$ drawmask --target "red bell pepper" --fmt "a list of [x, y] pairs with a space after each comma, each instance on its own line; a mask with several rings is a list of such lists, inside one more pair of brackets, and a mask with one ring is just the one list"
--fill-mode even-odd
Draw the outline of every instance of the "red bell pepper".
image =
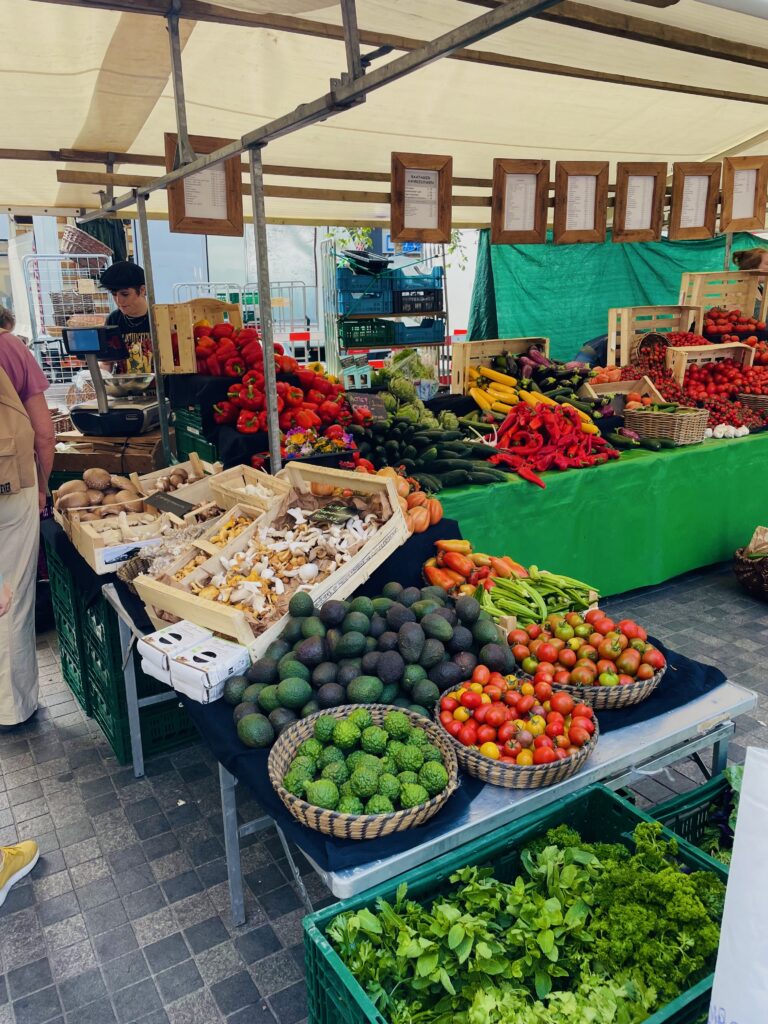
[[250, 462], [252, 467], [258, 470], [263, 469], [266, 461], [265, 457], [260, 455], [252, 455]]
[[240, 397], [243, 387], [243, 383], [237, 383], [230, 386], [227, 391], [227, 399], [239, 408], [242, 408]]
[[292, 408], [301, 406], [304, 401], [304, 393], [300, 387], [292, 386], [285, 392], [284, 398], [287, 406]]
[[247, 384], [243, 384], [239, 396], [240, 405], [245, 409], [253, 411], [258, 411], [265, 405], [265, 396], [263, 391], [256, 388], [252, 382]]
[[225, 338], [216, 346], [216, 354], [220, 361], [225, 360], [239, 356], [238, 350], [230, 338]]
[[325, 395], [313, 387], [309, 389], [305, 387], [304, 389], [306, 396], [306, 400], [311, 403], [315, 404], [319, 406], [325, 401]]
[[206, 361], [208, 373], [215, 376], [223, 376], [223, 368], [216, 353], [212, 353], [207, 356]]
[[251, 384], [259, 390], [264, 391], [265, 381], [264, 374], [258, 370], [250, 369], [243, 375], [242, 382], [245, 386]]
[[296, 425], [304, 429], [315, 429], [321, 426], [321, 421], [317, 414], [303, 406], [296, 411]]
[[241, 354], [248, 364], [250, 366], [254, 367], [258, 365], [263, 365], [263, 351], [259, 342], [256, 340], [247, 344], [241, 348]]
[[306, 393], [314, 388], [317, 376], [314, 371], [303, 369], [299, 369], [297, 375], [299, 384]]
[[237, 377], [241, 377], [245, 370], [245, 364], [243, 360], [240, 356], [234, 356], [234, 357], [227, 359], [225, 365], [225, 374], [228, 376]]
[[246, 434], [250, 434], [257, 433], [260, 429], [259, 420], [259, 416], [252, 411], [243, 409], [239, 414], [236, 425], [239, 432]]
[[217, 424], [229, 424], [237, 421], [240, 411], [236, 405], [232, 402], [226, 400], [221, 402], [214, 404], [213, 408], [214, 412], [214, 419]]

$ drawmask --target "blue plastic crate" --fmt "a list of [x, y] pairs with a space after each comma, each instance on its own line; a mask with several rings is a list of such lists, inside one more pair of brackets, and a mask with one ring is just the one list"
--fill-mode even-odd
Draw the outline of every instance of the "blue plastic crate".
[[367, 296], [389, 294], [392, 289], [392, 276], [388, 274], [373, 275], [365, 274], [357, 274], [347, 267], [338, 267], [336, 271], [336, 282], [337, 290], [341, 292], [365, 293]]
[[407, 326], [402, 323], [394, 323], [394, 344], [400, 346], [413, 346], [421, 344], [436, 343], [444, 341], [445, 337], [445, 323], [443, 319], [423, 320], [419, 326]]
[[361, 291], [338, 291], [338, 312], [343, 315], [366, 314], [387, 314], [393, 312], [393, 295], [389, 291], [370, 295]]
[[443, 269], [440, 265], [425, 273], [410, 273], [405, 270], [396, 270], [391, 280], [393, 291], [435, 290], [443, 289]]

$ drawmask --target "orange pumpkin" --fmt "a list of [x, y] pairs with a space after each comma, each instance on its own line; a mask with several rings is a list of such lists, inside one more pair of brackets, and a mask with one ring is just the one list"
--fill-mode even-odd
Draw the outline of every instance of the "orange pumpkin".
[[408, 511], [406, 518], [410, 529], [412, 533], [420, 533], [426, 531], [430, 524], [429, 510], [423, 506], [419, 506]]
[[426, 505], [429, 499], [425, 493], [421, 491], [416, 491], [408, 495], [407, 500], [408, 510], [419, 506]]
[[401, 509], [404, 515], [407, 513], [408, 509], [406, 499], [402, 498], [403, 497], [398, 496], [398, 502]]
[[426, 505], [429, 515], [429, 524], [434, 525], [440, 522], [443, 517], [443, 508], [439, 500], [432, 498], [427, 501], [427, 507]]

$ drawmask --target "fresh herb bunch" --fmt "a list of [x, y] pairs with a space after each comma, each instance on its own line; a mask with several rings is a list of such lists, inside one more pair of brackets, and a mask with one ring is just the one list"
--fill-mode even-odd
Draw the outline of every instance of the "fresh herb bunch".
[[677, 843], [663, 839], [660, 823], [640, 823], [634, 831], [634, 854], [620, 844], [584, 843], [576, 831], [562, 825], [527, 846], [520, 858], [524, 872], [509, 883], [497, 879], [490, 867], [467, 867], [450, 876], [451, 888], [425, 906], [407, 898], [407, 886], [400, 886], [393, 904], [379, 899], [375, 912], [366, 908], [337, 916], [328, 927], [327, 937], [382, 1014], [393, 1024], [561, 1024], [565, 1020], [607, 1024], [638, 1024], [708, 972], [717, 948], [725, 887], [713, 873], [687, 873], [676, 860]]

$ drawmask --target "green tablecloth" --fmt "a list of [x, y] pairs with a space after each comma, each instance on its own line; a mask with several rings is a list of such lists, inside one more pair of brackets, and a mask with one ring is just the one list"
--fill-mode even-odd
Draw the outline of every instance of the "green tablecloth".
[[653, 453], [644, 451], [626, 453], [616, 462], [588, 469], [545, 473], [546, 490], [512, 476], [509, 483], [449, 490], [440, 494], [446, 515], [459, 521], [463, 536], [471, 540], [476, 550], [509, 555], [521, 562], [580, 578], [607, 596], [658, 583], [681, 573], [731, 558], [735, 549], [747, 543], [757, 525], [768, 525], [768, 433]]

